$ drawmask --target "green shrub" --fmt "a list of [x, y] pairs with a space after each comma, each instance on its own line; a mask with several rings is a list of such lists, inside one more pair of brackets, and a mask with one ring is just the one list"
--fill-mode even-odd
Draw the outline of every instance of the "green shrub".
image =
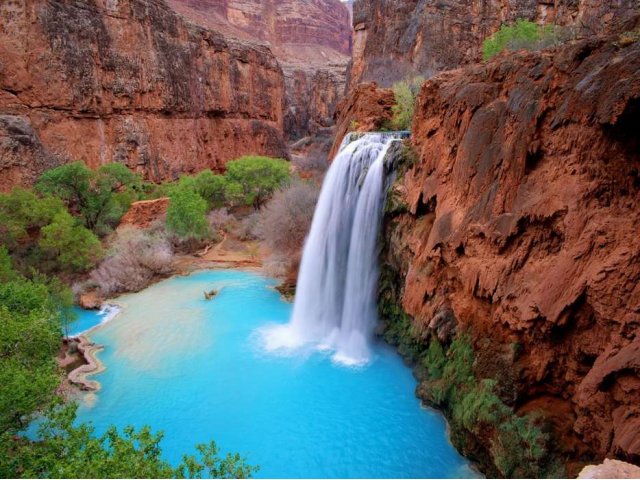
[[45, 172], [37, 182], [36, 187], [41, 193], [57, 197], [65, 201], [71, 211], [80, 214], [84, 221], [85, 226], [101, 236], [108, 233], [118, 222], [121, 217], [127, 210], [132, 200], [136, 198], [142, 190], [142, 184], [139, 177], [122, 164], [115, 163], [103, 165], [95, 171], [88, 168], [83, 162], [78, 161], [54, 168]]
[[392, 88], [395, 96], [395, 104], [392, 108], [393, 116], [391, 126], [397, 130], [406, 130], [410, 129], [413, 118], [415, 108], [416, 98], [421, 86], [424, 81], [424, 77], [416, 77], [410, 81], [401, 81], [394, 84]]
[[422, 358], [422, 364], [428, 371], [430, 379], [435, 380], [442, 378], [445, 364], [446, 365], [447, 361], [444, 350], [440, 342], [435, 339], [432, 339], [427, 349], [426, 353]]
[[422, 348], [422, 344], [416, 337], [410, 318], [399, 305], [382, 297], [379, 301], [379, 312], [385, 327], [383, 335], [385, 340], [392, 345], [395, 345], [402, 356], [414, 362], [418, 358]]
[[241, 200], [246, 205], [253, 205], [255, 209], [259, 209], [266, 200], [272, 195], [274, 191], [283, 187], [290, 182], [289, 164], [285, 160], [259, 156], [245, 156], [227, 163], [227, 170], [225, 176], [228, 182], [226, 190], [227, 199]]
[[196, 190], [201, 197], [206, 200], [210, 208], [220, 208], [225, 205], [226, 197], [226, 191], [227, 181], [225, 177], [221, 175], [216, 175], [210, 170], [204, 170], [197, 175], [194, 179], [194, 185]]
[[530, 21], [522, 19], [518, 19], [514, 24], [503, 24], [498, 31], [485, 40], [482, 45], [483, 59], [486, 61], [504, 50], [519, 50], [521, 49], [534, 50], [550, 46], [559, 42], [563, 36], [560, 28], [553, 25], [542, 26]]
[[16, 188], [7, 194], [0, 194], [0, 243], [7, 247], [11, 251], [29, 244], [33, 233], [51, 222], [54, 217], [61, 212], [66, 212], [64, 205], [59, 199], [48, 196], [41, 198], [28, 190], [20, 188]]
[[496, 466], [505, 477], [520, 477], [535, 478], [545, 475], [542, 467], [547, 461], [549, 437], [540, 427], [535, 424], [536, 419], [528, 414], [527, 416], [512, 416], [506, 421], [499, 425], [498, 434], [492, 442], [490, 449]]
[[41, 229], [41, 237], [39, 241], [39, 246], [43, 252], [50, 254], [55, 258], [56, 265], [59, 270], [71, 272], [80, 272], [88, 270], [95, 265], [102, 255], [101, 243], [91, 231], [78, 224], [74, 218], [65, 211], [57, 214], [50, 224]]
[[169, 231], [181, 239], [203, 239], [209, 235], [208, 223], [206, 218], [207, 208], [207, 203], [199, 194], [187, 186], [183, 186], [173, 190], [171, 194], [170, 201], [166, 216], [166, 225]]

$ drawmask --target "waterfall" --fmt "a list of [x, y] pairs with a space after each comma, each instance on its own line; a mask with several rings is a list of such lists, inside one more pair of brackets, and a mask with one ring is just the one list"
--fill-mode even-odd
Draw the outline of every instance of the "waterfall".
[[377, 319], [377, 306], [378, 258], [377, 243], [386, 193], [384, 158], [392, 142], [407, 135], [400, 133], [349, 134], [345, 139], [324, 180], [308, 237], [305, 244], [299, 273], [292, 318], [288, 325], [269, 329], [264, 337], [267, 350], [291, 349], [310, 344], [334, 352], [334, 360], [347, 364], [363, 364], [369, 360], [369, 345]]

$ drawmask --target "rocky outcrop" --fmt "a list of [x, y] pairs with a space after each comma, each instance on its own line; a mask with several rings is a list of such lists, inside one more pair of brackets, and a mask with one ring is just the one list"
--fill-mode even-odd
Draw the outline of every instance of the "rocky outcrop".
[[121, 219], [118, 228], [128, 227], [132, 227], [144, 229], [149, 228], [155, 222], [163, 221], [165, 217], [170, 201], [171, 200], [167, 197], [157, 199], [133, 202]]
[[222, 30], [239, 37], [266, 42], [276, 55], [285, 75], [286, 93], [285, 99], [284, 130], [288, 139], [293, 140], [316, 133], [319, 129], [331, 126], [335, 107], [344, 92], [346, 80], [346, 70], [351, 50], [351, 25], [349, 11], [339, 0], [270, 0], [266, 2], [257, 0], [170, 0], [171, 7], [196, 23]]
[[331, 161], [338, 151], [344, 137], [349, 131], [366, 132], [384, 129], [391, 121], [393, 116], [392, 108], [395, 103], [395, 97], [392, 89], [379, 88], [375, 82], [357, 85], [352, 92], [339, 103], [336, 110], [336, 136], [329, 155]]
[[640, 467], [624, 462], [617, 460], [605, 459], [603, 463], [598, 465], [590, 465], [585, 467], [580, 473], [578, 477], [580, 479], [625, 479], [640, 478]]
[[14, 0], [0, 4], [0, 164], [3, 173], [0, 188], [5, 189], [16, 183], [28, 184], [45, 168], [72, 159], [81, 159], [93, 167], [109, 162], [121, 162], [155, 180], [175, 178], [179, 173], [196, 171], [204, 168], [223, 169], [226, 160], [247, 153], [258, 153], [279, 156], [287, 154], [282, 135], [284, 91], [284, 77], [276, 59], [266, 46], [224, 36], [218, 32], [185, 22], [161, 0], [94, 0], [81, 2], [70, 0]]
[[[500, 399], [520, 414], [540, 412], [550, 425], [555, 451], [549, 458], [563, 458], [571, 475], [584, 464], [609, 456], [636, 463], [640, 462], [640, 240], [640, 147], [637, 126], [640, 122], [640, 41], [609, 37], [575, 42], [556, 52], [506, 54], [490, 62], [440, 74], [423, 84], [413, 123], [413, 155], [406, 153], [400, 176], [392, 188], [385, 223], [383, 266], [386, 301], [396, 301], [411, 318], [409, 333], [412, 348], [421, 349], [435, 338], [446, 347], [451, 335], [469, 334], [475, 353], [474, 372], [477, 378], [494, 379]], [[469, 434], [463, 450], [472, 457], [474, 448], [491, 460], [495, 441], [490, 430]]]
[[413, 1], [403, 0], [356, 0], [354, 4], [353, 23], [354, 27], [353, 50], [353, 61], [350, 73], [350, 86], [355, 86], [358, 82], [376, 81], [385, 87], [396, 81], [417, 75], [421, 75], [427, 78], [441, 71], [454, 68], [480, 60], [482, 41], [497, 30], [501, 24], [522, 18], [544, 23], [554, 23], [571, 27], [571, 34], [591, 36], [614, 30], [639, 13], [637, 0], [604, 1], [600, 0], [580, 0], [572, 1], [550, 0], [524, 0], [515, 2], [508, 0], [465, 0], [453, 2], [446, 2], [431, 0]]

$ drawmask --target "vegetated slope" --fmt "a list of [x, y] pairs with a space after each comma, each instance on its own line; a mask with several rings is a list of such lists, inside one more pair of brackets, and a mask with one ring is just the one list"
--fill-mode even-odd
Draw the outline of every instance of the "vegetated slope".
[[349, 82], [350, 88], [361, 82], [376, 81], [383, 86], [388, 86], [395, 81], [418, 74], [428, 77], [443, 70], [454, 68], [480, 60], [482, 42], [505, 22], [512, 22], [519, 18], [570, 26], [574, 35], [590, 35], [606, 33], [637, 14], [638, 4], [636, 0], [622, 0], [614, 2], [594, 0], [563, 1], [531, 0], [512, 1], [508, 0], [463, 0], [452, 2], [429, 0], [356, 0], [353, 7], [354, 38], [353, 43], [353, 59]]
[[268, 47], [250, 41], [233, 39], [213, 30], [187, 23], [161, 0], [78, 1], [66, 0], [12, 0], [0, 4], [0, 187], [5, 190], [16, 184], [29, 184], [45, 169], [72, 159], [81, 159], [93, 167], [109, 162], [121, 162], [155, 180], [174, 178], [180, 173], [209, 168], [222, 169], [226, 161], [246, 153], [259, 153], [277, 156], [286, 154], [282, 133], [283, 120], [284, 80], [281, 68]]
[[338, 0], [271, 0], [267, 1], [249, 0], [169, 0], [170, 5], [186, 17], [199, 24], [216, 28], [239, 37], [268, 43], [283, 69], [286, 83], [284, 129], [288, 138], [296, 139], [333, 125], [333, 115], [336, 104], [344, 92], [346, 77], [346, 68], [350, 58], [351, 46], [351, 28], [349, 10]]
[[[451, 412], [456, 395], [435, 398], [453, 377], [446, 374], [447, 364], [461, 357], [448, 347], [453, 339], [467, 338], [473, 349], [473, 376], [457, 386], [491, 378], [494, 394], [465, 405], [469, 415], [479, 415], [472, 423], [451, 414], [454, 443], [491, 474], [518, 475], [545, 472], [554, 459], [564, 463], [573, 474], [581, 464], [609, 456], [640, 463], [640, 216], [640, 137], [640, 42], [635, 34], [578, 41], [554, 52], [504, 54], [490, 62], [440, 74], [423, 85], [413, 124], [412, 142], [417, 154], [404, 153], [399, 176], [391, 191], [385, 222], [381, 306], [385, 335], [422, 366], [420, 397]], [[551, 441], [542, 442], [524, 430], [517, 435], [530, 449], [520, 467], [504, 466], [504, 438], [496, 421], [495, 395], [518, 414], [541, 412], [540, 430], [551, 427]], [[549, 453], [538, 456], [532, 448], [544, 442]], [[537, 463], [539, 470], [516, 470]], [[441, 359], [436, 341], [447, 353]]]

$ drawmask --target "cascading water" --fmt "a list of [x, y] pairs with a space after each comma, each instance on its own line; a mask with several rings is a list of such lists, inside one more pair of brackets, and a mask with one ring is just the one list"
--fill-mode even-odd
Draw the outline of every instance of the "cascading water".
[[266, 349], [271, 350], [296, 348], [314, 342], [321, 348], [335, 351], [334, 360], [347, 364], [364, 364], [369, 359], [369, 344], [377, 318], [376, 296], [378, 276], [377, 242], [386, 191], [384, 177], [384, 158], [392, 142], [407, 134], [401, 133], [367, 133], [353, 140], [350, 135], [345, 138], [339, 152], [326, 175], [315, 211], [311, 229], [304, 248], [300, 269], [292, 318], [287, 326], [270, 328], [265, 333]]

